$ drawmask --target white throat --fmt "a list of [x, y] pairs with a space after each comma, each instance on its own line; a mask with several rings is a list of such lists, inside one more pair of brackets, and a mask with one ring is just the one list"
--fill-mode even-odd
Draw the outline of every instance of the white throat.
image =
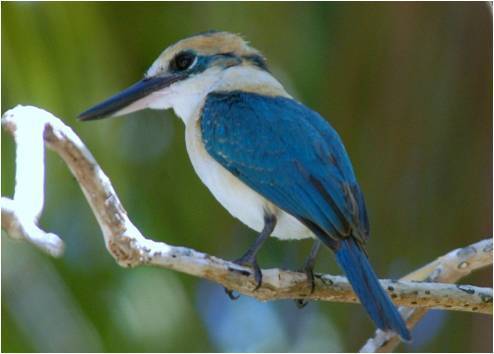
[[186, 125], [198, 118], [196, 113], [203, 103], [207, 95], [214, 90], [225, 91], [243, 90], [268, 94], [287, 95], [280, 83], [267, 72], [250, 66], [236, 66], [225, 70], [220, 68], [211, 68], [198, 75], [172, 85], [169, 87], [153, 93], [146, 98], [147, 107], [153, 109], [164, 109], [173, 108], [175, 114], [181, 118]]

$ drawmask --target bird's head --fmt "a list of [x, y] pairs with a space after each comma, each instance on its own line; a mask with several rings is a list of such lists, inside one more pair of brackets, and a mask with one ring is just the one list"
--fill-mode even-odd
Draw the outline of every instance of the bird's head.
[[249, 46], [245, 40], [238, 35], [226, 32], [205, 32], [182, 40], [172, 45], [162, 52], [145, 74], [142, 80], [79, 115], [80, 120], [92, 120], [129, 113], [146, 108], [159, 109], [173, 108], [178, 115], [182, 117], [190, 114], [200, 101], [222, 81], [224, 72], [233, 67], [244, 67], [249, 69], [267, 72], [266, 62], [260, 52]]

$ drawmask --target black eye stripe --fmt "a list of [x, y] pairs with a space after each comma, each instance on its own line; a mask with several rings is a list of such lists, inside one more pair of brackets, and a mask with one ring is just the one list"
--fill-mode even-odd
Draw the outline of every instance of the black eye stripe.
[[253, 55], [245, 55], [241, 57], [258, 67], [266, 71], [269, 71], [266, 61], [261, 55], [255, 54], [251, 54]]
[[238, 57], [232, 52], [225, 52], [217, 54], [218, 55], [225, 57]]

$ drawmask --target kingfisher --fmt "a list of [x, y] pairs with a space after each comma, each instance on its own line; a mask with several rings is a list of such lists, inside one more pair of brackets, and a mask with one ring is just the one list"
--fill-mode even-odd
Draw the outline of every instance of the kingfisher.
[[200, 178], [217, 200], [229, 213], [259, 234], [254, 243], [236, 263], [251, 267], [258, 287], [262, 281], [262, 273], [256, 261], [256, 255], [265, 241], [271, 236], [284, 240], [315, 239], [314, 244], [304, 266], [312, 291], [314, 287], [313, 267], [321, 243], [331, 249], [363, 306], [378, 328], [396, 333], [405, 341], [409, 341], [411, 336], [403, 319], [380, 284], [368, 258], [365, 245], [369, 237], [369, 223], [363, 193], [358, 183], [349, 157], [337, 132], [321, 115], [294, 99], [271, 73], [263, 56], [239, 35], [221, 31], [208, 31], [182, 39], [164, 50], [147, 71], [142, 80], [79, 115], [79, 119], [85, 121], [126, 114], [147, 108], [162, 110], [172, 108], [185, 124], [186, 147], [193, 167]]

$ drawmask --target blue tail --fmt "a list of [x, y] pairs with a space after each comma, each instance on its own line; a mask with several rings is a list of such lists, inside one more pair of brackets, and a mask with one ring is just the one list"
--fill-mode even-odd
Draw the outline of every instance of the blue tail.
[[403, 340], [408, 341], [412, 339], [404, 321], [389, 297], [380, 284], [364, 252], [354, 239], [350, 237], [340, 241], [340, 245], [336, 252], [337, 261], [344, 270], [351, 285], [366, 310], [379, 329], [386, 330], [390, 330], [397, 333]]

